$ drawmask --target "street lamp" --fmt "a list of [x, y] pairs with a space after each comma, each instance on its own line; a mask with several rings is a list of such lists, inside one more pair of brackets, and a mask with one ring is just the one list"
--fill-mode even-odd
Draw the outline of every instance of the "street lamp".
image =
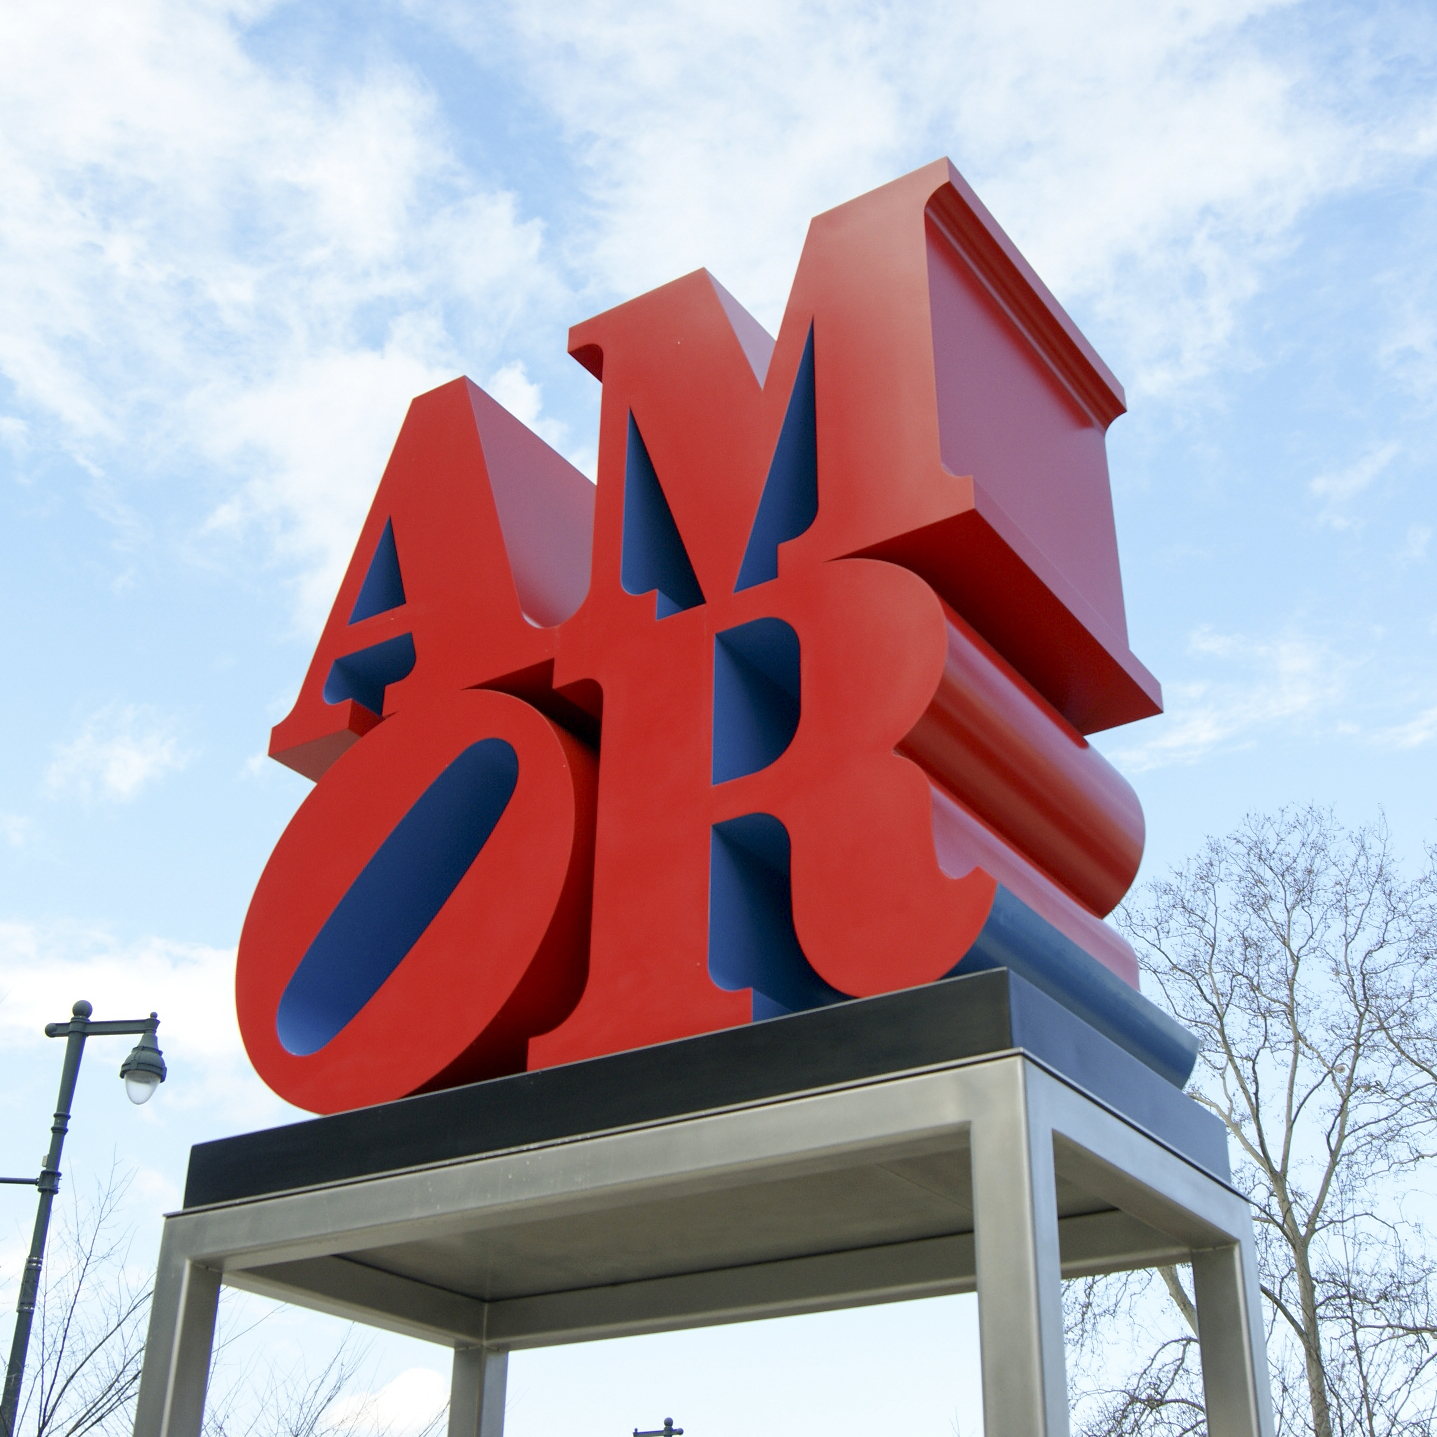
[[662, 1428], [642, 1433], [637, 1427], [633, 1431], [633, 1437], [682, 1437], [684, 1429], [673, 1425], [672, 1417], [666, 1417]]
[[[126, 1095], [132, 1104], [141, 1105], [146, 1103], [166, 1077], [166, 1067], [152, 1028], [147, 1028], [134, 1048], [127, 1056], [120, 1068], [120, 1076], [125, 1082]], [[151, 1017], [157, 1027], [157, 1019], [153, 1013]]]
[[83, 999], [74, 1003], [70, 1021], [45, 1025], [46, 1037], [68, 1037], [50, 1146], [37, 1178], [0, 1178], [0, 1184], [34, 1185], [39, 1191], [38, 1206], [31, 1247], [22, 1276], [13, 1340], [0, 1403], [0, 1437], [13, 1437], [24, 1369], [53, 1201], [61, 1176], [59, 1164], [86, 1037], [138, 1033], [141, 1038], [120, 1067], [128, 1098], [137, 1105], [146, 1102], [166, 1076], [166, 1067], [154, 1036], [160, 1021], [154, 1012], [145, 1020], [91, 1022], [92, 1005]]

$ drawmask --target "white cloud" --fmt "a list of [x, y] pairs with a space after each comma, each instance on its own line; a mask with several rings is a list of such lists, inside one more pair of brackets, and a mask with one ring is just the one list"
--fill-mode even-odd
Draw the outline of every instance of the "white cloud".
[[106, 930], [65, 923], [43, 924], [0, 921], [0, 1042], [7, 1048], [42, 1042], [45, 1023], [63, 1020], [78, 997], [92, 1002], [96, 1018], [134, 1018], [155, 1010], [162, 1019], [158, 1037], [171, 1073], [165, 1089], [166, 1108], [203, 1112], [251, 1127], [284, 1120], [296, 1111], [269, 1093], [253, 1071], [244, 1052], [234, 1009], [234, 950], [152, 937], [124, 941]]
[[513, 360], [492, 374], [484, 387], [494, 399], [531, 429], [542, 422], [542, 391], [540, 386], [529, 378], [526, 367], [522, 360]]
[[17, 458], [23, 455], [28, 447], [29, 427], [23, 419], [9, 415], [0, 415], [0, 441]]
[[1144, 742], [1114, 751], [1114, 761], [1131, 772], [1196, 762], [1215, 752], [1251, 744], [1263, 731], [1313, 717], [1338, 703], [1346, 691], [1346, 666], [1321, 642], [1295, 635], [1272, 640], [1256, 640], [1240, 635], [1221, 635], [1205, 629], [1193, 634], [1187, 649], [1192, 660], [1216, 660], [1225, 672], [1223, 677], [1175, 684], [1166, 687], [1167, 712], [1143, 725], [1152, 736]]
[[146, 706], [111, 704], [91, 715], [74, 741], [58, 746], [46, 774], [45, 788], [53, 796], [75, 795], [87, 801], [98, 798], [116, 802], [129, 801], [163, 774], [183, 768], [191, 756], [180, 746], [174, 721]]
[[1399, 564], [1406, 564], [1424, 561], [1428, 548], [1433, 532], [1430, 526], [1422, 524], [1413, 524], [1408, 526], [1404, 542], [1397, 555]]
[[[125, 483], [147, 466], [198, 488], [210, 543], [256, 541], [295, 587], [298, 622], [311, 629], [323, 615], [409, 398], [463, 370], [492, 376], [513, 408], [532, 410], [552, 443], [566, 436], [535, 400], [537, 364], [515, 357], [538, 332], [557, 349], [558, 323], [706, 264], [770, 326], [777, 323], [809, 216], [940, 154], [951, 153], [1057, 292], [1096, 322], [1133, 389], [1174, 390], [1232, 351], [1237, 316], [1292, 241], [1294, 222], [1319, 199], [1417, 162], [1437, 146], [1429, 99], [1386, 95], [1357, 118], [1350, 84], [1331, 86], [1301, 51], [1303, 26], [1274, 24], [1286, 1], [980, 0], [961, 6], [860, 6], [848, 0], [530, 0], [487, 6], [408, 0], [407, 24], [427, 18], [528, 94], [563, 138], [544, 158], [564, 173], [547, 233], [501, 184], [468, 165], [428, 84], [375, 49], [351, 69], [266, 64], [246, 29], [274, 7], [245, 0], [137, 0], [120, 8], [79, 0], [66, 8], [11, 6], [0, 17], [0, 372], [12, 387], [0, 440], [65, 452], [97, 476], [91, 499], [130, 549], [157, 541], [102, 473], [123, 444]], [[572, 458], [587, 468], [590, 435], [575, 435]], [[558, 279], [559, 256], [586, 299]]]
[[1407, 722], [1382, 731], [1376, 735], [1379, 746], [1401, 750], [1417, 748], [1437, 738], [1437, 707], [1431, 707]]
[[411, 397], [455, 376], [401, 347], [372, 351], [345, 349], [299, 357], [293, 369], [238, 391], [196, 393], [191, 404], [206, 417], [198, 424], [203, 450], [222, 465], [251, 476], [209, 516], [208, 532], [242, 537], [256, 527], [266, 530], [273, 552], [297, 575], [296, 620], [303, 629], [317, 629], [325, 619]]
[[1368, 490], [1401, 450], [1395, 441], [1372, 446], [1363, 457], [1344, 468], [1315, 477], [1310, 481], [1309, 491], [1324, 502], [1318, 521], [1335, 529], [1351, 528], [1360, 522], [1350, 512], [1351, 502]]
[[31, 819], [27, 816], [5, 813], [0, 813], [0, 838], [12, 848], [23, 848], [29, 840], [33, 826]]
[[449, 1380], [433, 1368], [415, 1367], [404, 1370], [376, 1392], [347, 1394], [339, 1399], [326, 1417], [327, 1423], [334, 1431], [361, 1434], [365, 1437], [413, 1437], [431, 1427], [449, 1401]]
[[61, 8], [10, 6], [0, 16], [0, 189], [0, 372], [15, 391], [4, 437], [62, 448], [84, 466], [125, 445], [128, 475], [144, 465], [197, 484], [232, 523], [242, 517], [272, 541], [286, 573], [300, 573], [300, 618], [308, 625], [350, 547], [409, 398], [471, 365], [494, 365], [505, 329], [542, 307], [553, 287], [538, 259], [539, 226], [518, 217], [512, 197], [485, 185], [457, 160], [428, 88], [412, 74], [377, 59], [353, 76], [266, 67], [246, 49], [244, 27], [266, 8], [239, 1], [137, 0], [118, 9], [93, 0]]
[[777, 322], [808, 217], [939, 154], [950, 153], [1061, 297], [1083, 300], [1123, 335], [1135, 388], [1168, 389], [1201, 372], [1230, 341], [1236, 314], [1289, 243], [1292, 221], [1317, 199], [1433, 146], [1425, 98], [1414, 116], [1388, 95], [1381, 120], [1353, 121], [1340, 109], [1351, 97], [1316, 78], [1289, 26], [1287, 50], [1264, 41], [1263, 22], [1288, 7], [1282, 0], [1201, 0], [1185, 5], [1108, 0], [1077, 6], [1052, 0], [979, 0], [960, 6], [859, 6], [834, 0], [739, 0], [720, 7], [697, 0], [512, 0], [505, 12], [512, 38], [490, 11], [420, 0], [415, 7], [449, 28], [482, 62], [506, 64], [560, 120], [588, 191], [570, 254], [613, 293], [633, 294], [704, 263], [770, 327]]

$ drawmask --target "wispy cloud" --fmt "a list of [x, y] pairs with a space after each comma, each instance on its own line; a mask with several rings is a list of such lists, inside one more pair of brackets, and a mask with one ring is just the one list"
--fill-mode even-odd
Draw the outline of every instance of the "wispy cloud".
[[8, 415], [0, 415], [0, 442], [16, 457], [22, 456], [28, 446], [28, 438], [29, 426], [21, 419]]
[[1341, 469], [1325, 473], [1312, 479], [1309, 484], [1309, 492], [1323, 502], [1318, 518], [1320, 523], [1335, 529], [1354, 528], [1361, 520], [1351, 512], [1352, 502], [1369, 489], [1400, 451], [1400, 444], [1388, 442], [1370, 448], [1360, 459]]
[[1401, 750], [1417, 748], [1437, 739], [1437, 707], [1431, 707], [1407, 722], [1381, 730], [1375, 735], [1376, 742], [1383, 747]]
[[191, 755], [181, 747], [174, 720], [146, 706], [111, 704], [89, 716], [76, 739], [57, 747], [45, 777], [45, 790], [52, 796], [78, 796], [84, 800], [129, 801], [164, 774], [184, 768]]
[[1403, 565], [1425, 561], [1433, 531], [1431, 526], [1423, 524], [1413, 524], [1408, 526], [1403, 544], [1397, 554], [1398, 563]]
[[8, 1049], [43, 1041], [44, 1024], [66, 1018], [75, 999], [84, 998], [93, 1003], [96, 1018], [133, 1018], [156, 1010], [161, 1017], [160, 1042], [172, 1074], [165, 1091], [166, 1107], [212, 1111], [219, 1120], [250, 1126], [283, 1119], [295, 1111], [268, 1092], [247, 1062], [233, 1009], [234, 950], [153, 937], [125, 940], [105, 930], [72, 924], [0, 922], [0, 1039]]
[[21, 848], [28, 842], [33, 828], [32, 820], [27, 816], [8, 813], [0, 813], [0, 839], [11, 848]]
[[337, 1430], [356, 1433], [361, 1437], [411, 1437], [432, 1427], [449, 1400], [449, 1380], [434, 1368], [415, 1367], [404, 1370], [377, 1391], [346, 1394], [336, 1402], [330, 1415]]
[[[1433, 151], [1437, 136], [1396, 96], [1377, 120], [1354, 120], [1298, 48], [1265, 42], [1263, 25], [1283, 0], [1201, 0], [1176, 6], [1107, 0], [1096, 11], [1046, 0], [980, 0], [961, 6], [863, 6], [831, 0], [633, 0], [542, 0], [477, 7], [411, 0], [404, 13], [466, 47], [477, 70], [502, 69], [561, 138], [564, 192], [542, 224], [497, 177], [467, 159], [431, 86], [385, 50], [345, 72], [267, 64], [246, 31], [271, 10], [242, 0], [140, 0], [123, 8], [80, 0], [62, 10], [11, 6], [0, 23], [7, 82], [0, 90], [0, 371], [12, 387], [0, 438], [64, 453], [93, 474], [122, 439], [137, 462], [204, 489], [208, 543], [255, 543], [294, 583], [300, 624], [320, 620], [410, 397], [462, 370], [492, 376], [514, 406], [529, 407], [539, 367], [518, 360], [539, 333], [557, 352], [562, 321], [707, 264], [769, 325], [777, 323], [809, 216], [939, 154], [952, 153], [1060, 296], [1099, 318], [1134, 389], [1173, 390], [1204, 371], [1231, 344], [1237, 316], [1291, 242], [1295, 221], [1321, 198]], [[152, 542], [115, 493], [92, 495], [126, 546]]]
[[[120, 441], [130, 463], [200, 487], [225, 522], [210, 532], [251, 536], [299, 580], [299, 613], [308, 625], [348, 552], [409, 398], [469, 367], [495, 368], [506, 330], [543, 311], [555, 286], [538, 253], [541, 228], [458, 159], [430, 88], [415, 74], [381, 57], [350, 75], [266, 65], [246, 43], [246, 29], [271, 8], [242, 1], [137, 0], [121, 13], [97, 0], [78, 0], [63, 13], [12, 6], [0, 21], [6, 81], [0, 96], [0, 372], [11, 387], [2, 438], [64, 452], [93, 474]], [[95, 503], [111, 519], [126, 515], [121, 497], [96, 491]]]
[[[542, 387], [531, 378], [524, 360], [515, 360], [509, 362], [490, 375], [483, 386], [491, 396], [553, 447], [563, 452], [572, 449], [568, 426], [544, 413]], [[596, 445], [594, 436], [585, 436], [572, 460], [592, 476], [596, 455]]]
[[1297, 46], [1264, 44], [1263, 22], [1286, 7], [1278, 0], [1203, 0], [1179, 6], [1108, 0], [1096, 10], [1042, 0], [979, 0], [960, 6], [858, 6], [833, 0], [741, 0], [719, 7], [696, 0], [512, 0], [499, 12], [416, 0], [416, 10], [448, 29], [483, 64], [499, 58], [561, 122], [587, 193], [574, 248], [613, 293], [637, 292], [705, 263], [769, 326], [777, 321], [809, 216], [942, 153], [951, 153], [1061, 297], [1082, 300], [1123, 336], [1135, 388], [1170, 389], [1203, 371], [1230, 341], [1237, 313], [1291, 243], [1293, 222], [1316, 200], [1370, 176], [1434, 140], [1395, 97], [1381, 123], [1353, 122], [1329, 87], [1311, 83], [1311, 61]]
[[247, 539], [258, 531], [287, 570], [297, 575], [296, 620], [301, 627], [316, 628], [323, 622], [410, 399], [455, 375], [400, 346], [373, 351], [337, 348], [329, 353], [296, 356], [292, 365], [271, 379], [238, 389], [197, 393], [191, 403], [206, 415], [201, 443], [205, 453], [219, 465], [250, 476], [212, 511], [205, 527], [210, 535]]
[[1143, 725], [1153, 736], [1142, 743], [1115, 751], [1114, 760], [1126, 769], [1137, 772], [1173, 765], [1195, 763], [1214, 753], [1248, 745], [1275, 726], [1310, 719], [1337, 704], [1346, 692], [1346, 665], [1325, 644], [1299, 635], [1263, 640], [1202, 629], [1192, 636], [1187, 649], [1191, 659], [1216, 665], [1221, 676], [1169, 685], [1166, 691], [1168, 707], [1164, 716]]

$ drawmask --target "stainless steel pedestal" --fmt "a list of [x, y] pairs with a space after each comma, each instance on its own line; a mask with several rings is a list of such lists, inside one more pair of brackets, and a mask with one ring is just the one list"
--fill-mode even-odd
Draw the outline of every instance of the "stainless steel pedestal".
[[292, 1191], [195, 1207], [167, 1217], [137, 1414], [136, 1437], [199, 1437], [220, 1282], [455, 1348], [450, 1437], [501, 1437], [506, 1353], [515, 1349], [977, 1290], [987, 1437], [1064, 1437], [1068, 1430], [1060, 1278], [1189, 1261], [1193, 1266], [1210, 1437], [1271, 1437], [1272, 1427], [1250, 1220], [1244, 1201], [1222, 1181], [1024, 1052], [1010, 1051], [841, 1086]]

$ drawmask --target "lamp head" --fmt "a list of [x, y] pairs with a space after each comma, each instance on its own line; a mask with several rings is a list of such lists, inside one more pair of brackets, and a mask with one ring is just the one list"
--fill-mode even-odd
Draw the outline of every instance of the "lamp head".
[[147, 1102], [167, 1076], [167, 1069], [153, 1031], [144, 1034], [121, 1065], [120, 1074], [125, 1083], [126, 1093], [131, 1102], [137, 1105]]

